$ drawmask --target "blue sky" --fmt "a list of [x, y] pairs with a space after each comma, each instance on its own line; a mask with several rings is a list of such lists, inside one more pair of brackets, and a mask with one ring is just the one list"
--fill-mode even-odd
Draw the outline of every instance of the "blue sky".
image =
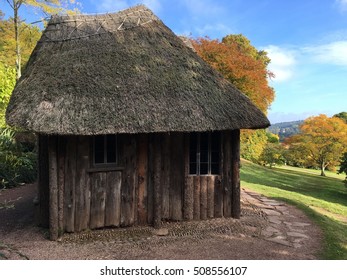
[[[269, 67], [277, 77], [270, 82], [276, 93], [276, 98], [269, 111], [268, 117], [272, 123], [304, 119], [310, 116], [322, 113], [330, 116], [343, 111], [347, 111], [347, 0], [197, 0], [86, 0], [79, 1], [82, 5], [79, 9], [85, 13], [97, 13], [114, 12], [141, 3], [152, 9], [157, 16], [177, 34], [189, 35], [193, 37], [207, 36], [220, 39], [229, 34], [244, 34], [256, 48], [266, 50], [272, 61]], [[5, 6], [5, 0], [0, 0], [0, 8], [8, 14]], [[22, 16], [28, 19], [35, 18], [34, 14]]]

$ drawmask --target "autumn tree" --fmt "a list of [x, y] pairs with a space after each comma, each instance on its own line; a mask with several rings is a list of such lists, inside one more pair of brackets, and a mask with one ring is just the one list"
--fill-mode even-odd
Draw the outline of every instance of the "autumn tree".
[[13, 25], [15, 45], [16, 63], [15, 61], [16, 67], [16, 79], [18, 80], [21, 75], [21, 64], [22, 66], [21, 60], [22, 56], [20, 38], [20, 27], [22, 22], [19, 16], [19, 11], [23, 5], [29, 6], [37, 8], [43, 12], [47, 14], [58, 14], [56, 13], [71, 11], [66, 8], [69, 3], [74, 4], [76, 0], [5, 0], [13, 11]]
[[[14, 36], [14, 26], [12, 17], [6, 20], [0, 17], [0, 62], [7, 66], [12, 67], [16, 67], [16, 44]], [[30, 56], [35, 46], [41, 35], [41, 31], [38, 27], [22, 22], [19, 27], [20, 31], [19, 42], [21, 46], [21, 63], [24, 67]]]
[[300, 128], [301, 133], [290, 137], [285, 142], [291, 146], [295, 146], [297, 150], [301, 150], [301, 154], [296, 155], [307, 163], [305, 164], [319, 167], [321, 171], [321, 176], [325, 176], [325, 169], [328, 167], [335, 167], [343, 154], [343, 153], [347, 151], [347, 124], [339, 118], [335, 117], [330, 118], [323, 114], [318, 116], [306, 119]]
[[[222, 75], [250, 98], [256, 106], [266, 114], [268, 109], [274, 98], [274, 89], [268, 85], [268, 79], [274, 76], [267, 68], [270, 61], [265, 51], [258, 50], [253, 46], [247, 38], [240, 34], [238, 35], [229, 35], [223, 38], [222, 41], [216, 40], [212, 40], [208, 38], [200, 38], [193, 41], [193, 45], [199, 56], [200, 56], [215, 69], [219, 71]], [[257, 161], [267, 143], [265, 130], [260, 130], [256, 131], [250, 130], [243, 130], [241, 136], [242, 143], [241, 148], [241, 156], [252, 161]]]

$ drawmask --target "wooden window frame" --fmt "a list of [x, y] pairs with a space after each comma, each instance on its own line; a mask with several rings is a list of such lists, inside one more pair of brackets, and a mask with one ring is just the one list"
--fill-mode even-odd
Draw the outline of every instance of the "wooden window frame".
[[[99, 135], [93, 136], [92, 143], [92, 164], [93, 168], [101, 168], [106, 167], [104, 168], [111, 167], [117, 167], [119, 163], [119, 150], [118, 139], [117, 135], [114, 135], [115, 137], [115, 162], [107, 162], [107, 145], [108, 147], [107, 137], [108, 135], [112, 135], [113, 136], [113, 134], [107, 134], [103, 135]], [[99, 136], [103, 136], [104, 143], [104, 147], [103, 152], [104, 158], [103, 162], [99, 163], [96, 163], [96, 143], [95, 138]]]
[[[191, 170], [191, 151], [190, 151], [192, 138], [190, 136], [189, 139], [189, 160], [188, 175], [193, 176], [202, 176], [221, 175], [221, 144], [222, 140], [221, 133], [217, 131], [218, 135], [218, 140], [219, 144], [218, 151], [218, 172], [216, 173], [212, 173], [212, 163], [213, 165], [212, 158], [212, 134], [214, 133], [208, 132], [207, 131], [208, 135], [207, 168], [207, 173], [205, 173], [201, 174], [201, 137], [202, 133], [195, 133], [197, 139], [196, 140], [196, 156], [195, 163], [196, 165], [194, 174]], [[202, 162], [205, 163], [207, 162]]]

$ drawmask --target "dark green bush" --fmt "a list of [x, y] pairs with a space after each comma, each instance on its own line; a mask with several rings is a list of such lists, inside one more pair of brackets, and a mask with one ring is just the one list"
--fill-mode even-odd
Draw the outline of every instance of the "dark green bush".
[[37, 156], [35, 150], [30, 151], [24, 146], [16, 141], [15, 136], [15, 131], [7, 128], [0, 131], [0, 188], [17, 186], [18, 184], [25, 183], [31, 183], [35, 181], [37, 176]]

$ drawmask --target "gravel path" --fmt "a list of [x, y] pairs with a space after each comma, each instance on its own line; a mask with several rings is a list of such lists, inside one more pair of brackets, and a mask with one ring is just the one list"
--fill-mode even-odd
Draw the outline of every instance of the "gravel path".
[[129, 259], [272, 259], [315, 259], [319, 253], [321, 241], [321, 231], [299, 210], [291, 206], [262, 196], [244, 189], [242, 191], [242, 216], [240, 220], [222, 218], [203, 221], [198, 221], [174, 223], [163, 223], [163, 229], [159, 232], [150, 227], [139, 227], [90, 231], [77, 234], [66, 234], [57, 242], [47, 241], [47, 231], [34, 225], [33, 210], [33, 201], [35, 194], [35, 185], [28, 185], [4, 191], [0, 194], [0, 202], [14, 200], [14, 208], [0, 210], [0, 259]]

